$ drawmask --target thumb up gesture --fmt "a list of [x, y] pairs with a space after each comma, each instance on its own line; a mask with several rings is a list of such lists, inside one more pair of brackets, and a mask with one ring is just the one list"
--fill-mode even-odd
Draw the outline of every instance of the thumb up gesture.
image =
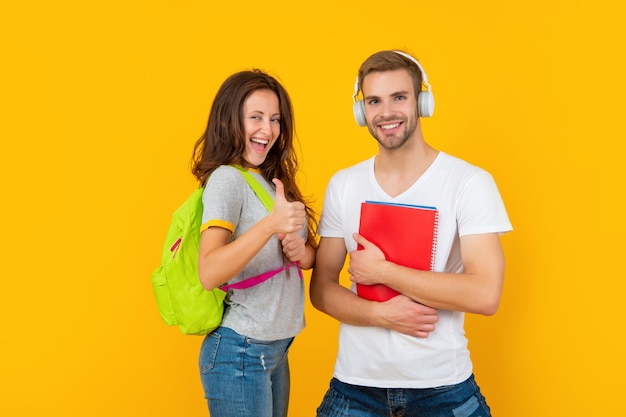
[[275, 178], [272, 180], [276, 187], [276, 196], [272, 212], [269, 214], [272, 220], [272, 224], [274, 229], [274, 233], [287, 234], [301, 231], [306, 222], [306, 216], [305, 207], [302, 202], [291, 202], [286, 199], [283, 184], [279, 179]]

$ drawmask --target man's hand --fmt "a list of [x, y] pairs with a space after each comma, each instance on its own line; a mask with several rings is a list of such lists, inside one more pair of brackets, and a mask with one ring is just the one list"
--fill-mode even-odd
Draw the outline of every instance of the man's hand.
[[379, 303], [380, 312], [379, 313], [382, 320], [382, 326], [401, 333], [416, 337], [427, 338], [431, 332], [435, 330], [435, 325], [438, 321], [438, 314], [436, 309], [422, 305], [403, 295], [398, 295], [385, 302]]
[[382, 251], [375, 245], [362, 236], [354, 232], [353, 237], [357, 244], [363, 247], [359, 249], [349, 252], [350, 258], [348, 272], [352, 281], [360, 284], [371, 285], [381, 283], [379, 279], [382, 271], [385, 267], [386, 261], [385, 257]]

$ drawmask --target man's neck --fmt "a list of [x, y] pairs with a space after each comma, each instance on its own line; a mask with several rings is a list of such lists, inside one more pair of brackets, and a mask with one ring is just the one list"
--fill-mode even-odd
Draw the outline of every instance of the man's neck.
[[401, 194], [417, 181], [435, 160], [439, 152], [426, 143], [423, 139], [407, 141], [401, 148], [390, 150], [379, 147], [379, 153], [376, 157], [374, 163], [374, 171], [376, 179], [379, 184], [388, 195], [395, 197]]

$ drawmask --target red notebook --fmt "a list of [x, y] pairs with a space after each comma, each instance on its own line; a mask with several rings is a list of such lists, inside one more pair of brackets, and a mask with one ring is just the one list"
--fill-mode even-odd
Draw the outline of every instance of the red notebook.
[[[371, 201], [367, 201], [361, 204], [361, 212], [359, 233], [382, 250], [387, 260], [403, 266], [424, 270], [433, 270], [437, 236], [438, 212], [434, 207]], [[398, 292], [382, 284], [366, 285], [356, 283], [357, 295], [366, 299], [376, 301], [385, 301], [399, 294]], [[358, 245], [358, 250], [362, 249], [362, 245]]]

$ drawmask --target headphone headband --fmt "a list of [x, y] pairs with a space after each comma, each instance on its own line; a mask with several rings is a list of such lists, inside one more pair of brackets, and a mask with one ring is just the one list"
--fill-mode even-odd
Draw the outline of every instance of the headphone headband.
[[427, 76], [422, 66], [421, 65], [415, 58], [408, 54], [404, 52], [400, 51], [392, 51], [395, 53], [405, 57], [415, 63], [419, 69], [422, 76], [422, 82], [427, 86], [428, 90], [429, 92], [430, 90], [430, 85], [429, 85]]

